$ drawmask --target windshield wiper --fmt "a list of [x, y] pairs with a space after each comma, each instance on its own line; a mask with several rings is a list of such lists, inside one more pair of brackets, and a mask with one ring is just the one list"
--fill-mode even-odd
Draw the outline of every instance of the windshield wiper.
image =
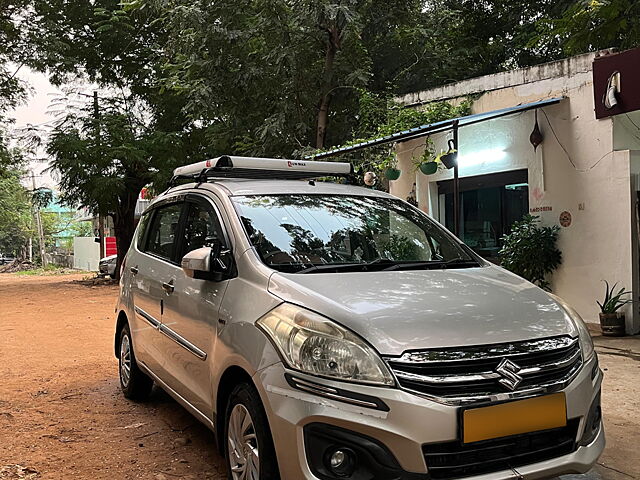
[[468, 268], [481, 266], [477, 261], [470, 259], [455, 258], [447, 261], [442, 260], [413, 262], [397, 263], [388, 267], [383, 269], [383, 271], [407, 270], [420, 269], [435, 269], [458, 268]]
[[312, 265], [297, 271], [296, 273], [311, 273], [316, 272], [339, 271], [370, 271], [370, 269], [379, 266], [386, 270], [388, 265], [393, 266], [397, 265], [399, 262], [383, 258], [378, 258], [372, 261], [363, 263], [317, 264]]

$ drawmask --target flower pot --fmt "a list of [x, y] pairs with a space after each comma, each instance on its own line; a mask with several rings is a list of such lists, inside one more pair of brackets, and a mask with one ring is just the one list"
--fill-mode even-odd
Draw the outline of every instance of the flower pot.
[[457, 157], [458, 155], [456, 151], [452, 151], [445, 154], [440, 157], [441, 161], [446, 168], [449, 169], [453, 168], [456, 165], [457, 161]]
[[384, 172], [385, 177], [390, 181], [397, 180], [401, 174], [401, 170], [394, 168], [386, 168]]
[[625, 336], [625, 315], [616, 313], [610, 314], [605, 314], [601, 313], [599, 314], [602, 333], [605, 336]]
[[436, 173], [436, 172], [438, 168], [438, 164], [435, 162], [426, 162], [420, 164], [419, 168], [422, 173], [426, 175], [430, 175]]

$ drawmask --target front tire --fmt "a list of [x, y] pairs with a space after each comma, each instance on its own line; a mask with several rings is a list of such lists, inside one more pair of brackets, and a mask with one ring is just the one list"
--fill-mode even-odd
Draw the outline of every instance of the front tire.
[[150, 394], [153, 384], [153, 380], [140, 370], [137, 364], [132, 345], [130, 328], [127, 324], [121, 329], [119, 339], [119, 375], [121, 388], [125, 397], [132, 400], [144, 400]]
[[257, 391], [252, 385], [244, 383], [235, 387], [230, 396], [225, 415], [225, 425], [224, 446], [229, 480], [280, 480], [279, 472], [272, 438], [267, 419]]

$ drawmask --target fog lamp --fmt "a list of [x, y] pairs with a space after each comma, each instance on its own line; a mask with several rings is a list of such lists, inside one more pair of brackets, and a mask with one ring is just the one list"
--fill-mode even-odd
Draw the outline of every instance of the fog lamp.
[[328, 465], [332, 474], [338, 477], [346, 477], [352, 474], [355, 468], [355, 454], [352, 450], [344, 448], [339, 448], [335, 449], [330, 449], [327, 453], [329, 454], [325, 457], [328, 461]]

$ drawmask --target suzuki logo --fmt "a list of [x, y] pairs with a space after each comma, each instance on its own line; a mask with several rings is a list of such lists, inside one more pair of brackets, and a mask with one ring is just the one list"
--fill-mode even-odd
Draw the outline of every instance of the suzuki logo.
[[510, 360], [504, 358], [497, 367], [495, 371], [500, 374], [503, 378], [500, 379], [499, 382], [511, 390], [515, 390], [519, 384], [524, 380], [518, 373], [522, 368]]

